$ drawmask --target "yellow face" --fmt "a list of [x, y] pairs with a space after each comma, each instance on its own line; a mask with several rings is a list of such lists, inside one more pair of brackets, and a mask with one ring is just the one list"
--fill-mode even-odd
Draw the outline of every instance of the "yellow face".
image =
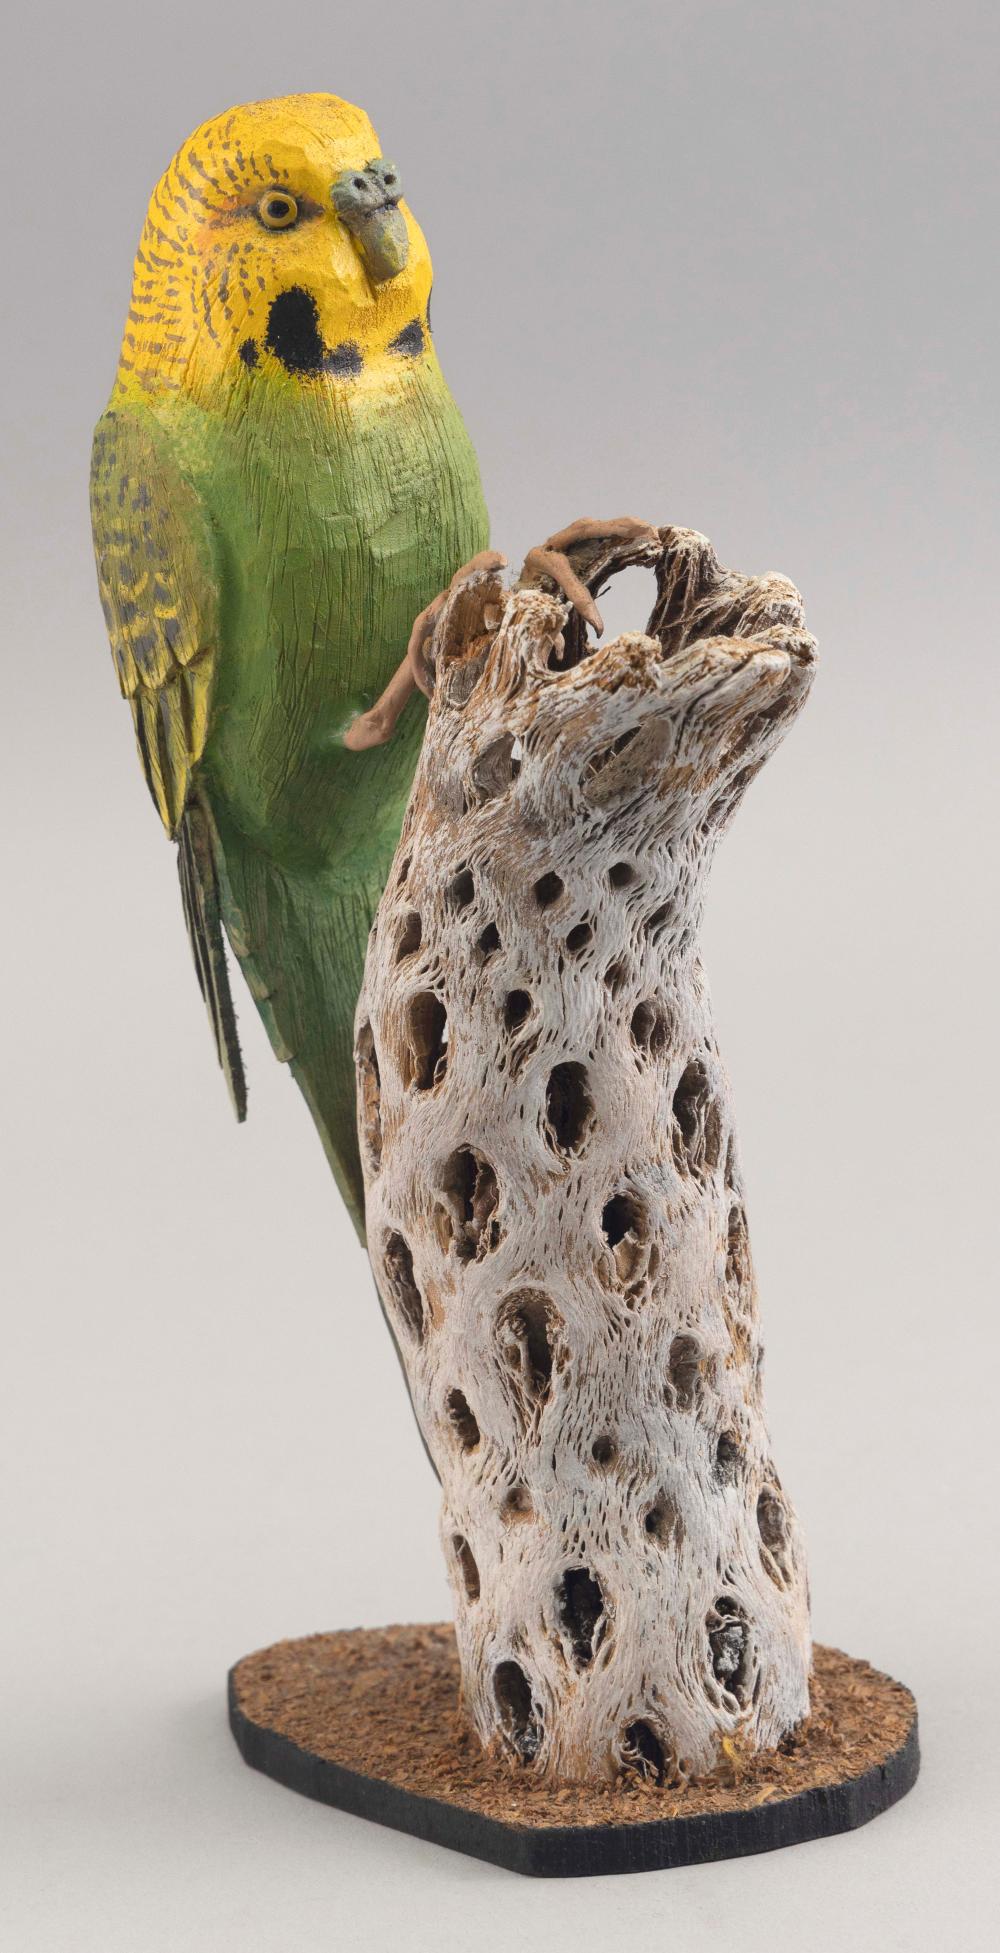
[[399, 173], [384, 157], [366, 114], [336, 97], [316, 94], [285, 97], [234, 109], [204, 124], [181, 149], [153, 192], [138, 251], [116, 390], [146, 394], [175, 389], [200, 395], [254, 375], [310, 388], [376, 385], [431, 350], [427, 311], [433, 271], [424, 236], [401, 196]]

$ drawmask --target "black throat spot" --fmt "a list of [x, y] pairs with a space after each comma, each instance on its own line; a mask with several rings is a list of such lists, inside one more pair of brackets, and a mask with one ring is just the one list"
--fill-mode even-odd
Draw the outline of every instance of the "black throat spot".
[[361, 372], [363, 365], [363, 356], [360, 349], [354, 341], [347, 341], [339, 344], [325, 353], [323, 360], [324, 370], [338, 376], [348, 377]]
[[425, 335], [423, 325], [419, 318], [415, 318], [404, 327], [389, 344], [387, 349], [389, 353], [406, 357], [417, 357], [425, 348]]
[[317, 375], [324, 371], [347, 378], [361, 371], [363, 364], [362, 351], [352, 342], [345, 342], [329, 350], [325, 347], [319, 329], [317, 303], [311, 293], [300, 287], [291, 287], [278, 295], [269, 307], [266, 345], [291, 374]]
[[322, 367], [324, 348], [318, 327], [318, 310], [314, 297], [301, 287], [292, 287], [280, 293], [273, 301], [269, 310], [266, 343], [269, 349], [291, 373], [318, 373]]

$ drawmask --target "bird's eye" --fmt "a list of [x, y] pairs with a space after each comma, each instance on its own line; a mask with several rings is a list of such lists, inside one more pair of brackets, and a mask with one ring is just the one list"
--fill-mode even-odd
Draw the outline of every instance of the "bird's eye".
[[281, 230], [289, 227], [296, 222], [298, 215], [298, 206], [294, 197], [284, 192], [272, 191], [265, 194], [257, 204], [257, 215], [261, 223], [269, 230]]

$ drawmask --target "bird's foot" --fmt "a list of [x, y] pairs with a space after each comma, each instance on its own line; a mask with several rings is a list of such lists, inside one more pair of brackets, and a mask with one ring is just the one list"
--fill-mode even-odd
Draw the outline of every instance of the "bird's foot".
[[411, 629], [406, 656], [374, 706], [354, 719], [344, 735], [344, 744], [350, 751], [362, 751], [386, 743], [392, 736], [403, 708], [416, 688], [429, 697], [433, 686], [433, 671], [428, 655], [436, 624], [447, 600], [459, 585], [479, 572], [494, 572], [506, 567], [507, 558], [495, 550], [480, 551], [455, 573], [448, 584], [417, 616]]
[[454, 573], [447, 588], [441, 592], [418, 614], [411, 631], [407, 651], [407, 658], [415, 685], [429, 697], [433, 688], [434, 677], [428, 654], [438, 618], [448, 598], [465, 581], [480, 572], [495, 572], [507, 567], [507, 557], [492, 549], [479, 552]]
[[354, 718], [343, 733], [343, 744], [349, 751], [360, 752], [387, 743], [392, 736], [401, 713], [414, 689], [414, 683], [408, 662], [405, 658], [374, 705]]
[[[605, 628], [593, 594], [607, 573], [630, 564], [655, 564], [663, 550], [658, 530], [635, 517], [606, 519], [583, 518], [555, 533], [525, 556], [518, 582], [518, 588], [554, 588], [571, 604], [578, 619], [577, 632], [588, 624], [599, 636]], [[386, 743], [391, 737], [404, 706], [417, 687], [429, 698], [434, 684], [434, 638], [444, 607], [460, 586], [479, 575], [494, 575], [508, 564], [505, 555], [484, 549], [457, 570], [446, 587], [416, 616], [410, 634], [406, 656], [374, 706], [354, 719], [343, 736], [346, 748], [358, 752]], [[566, 664], [582, 653], [582, 644], [574, 654], [566, 648]]]
[[598, 585], [610, 567], [624, 567], [624, 561], [640, 562], [657, 560], [662, 546], [657, 528], [639, 519], [625, 516], [611, 519], [581, 518], [549, 537], [544, 544], [529, 551], [522, 566], [519, 582], [521, 588], [543, 588], [547, 582], [554, 584], [578, 614], [600, 636], [604, 625], [590, 585]]

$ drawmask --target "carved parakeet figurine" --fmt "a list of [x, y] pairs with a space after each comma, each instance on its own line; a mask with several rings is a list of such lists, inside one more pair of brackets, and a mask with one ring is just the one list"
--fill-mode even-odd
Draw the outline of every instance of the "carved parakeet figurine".
[[280, 1057], [288, 1063], [308, 1102], [355, 1225], [363, 1227], [363, 1191], [357, 1150], [352, 1030], [367, 935], [392, 857], [423, 731], [424, 708], [404, 658], [414, 619], [488, 538], [477, 460], [435, 355], [429, 324], [431, 262], [425, 241], [365, 113], [333, 96], [314, 93], [249, 105], [211, 119], [184, 145], [154, 190], [136, 258], [132, 295], [114, 390], [93, 442], [92, 515], [101, 593], [120, 685], [131, 706], [142, 767], [166, 830], [178, 843], [182, 897], [200, 983], [238, 1116], [245, 1116], [246, 1092], [227, 968], [227, 936]]

